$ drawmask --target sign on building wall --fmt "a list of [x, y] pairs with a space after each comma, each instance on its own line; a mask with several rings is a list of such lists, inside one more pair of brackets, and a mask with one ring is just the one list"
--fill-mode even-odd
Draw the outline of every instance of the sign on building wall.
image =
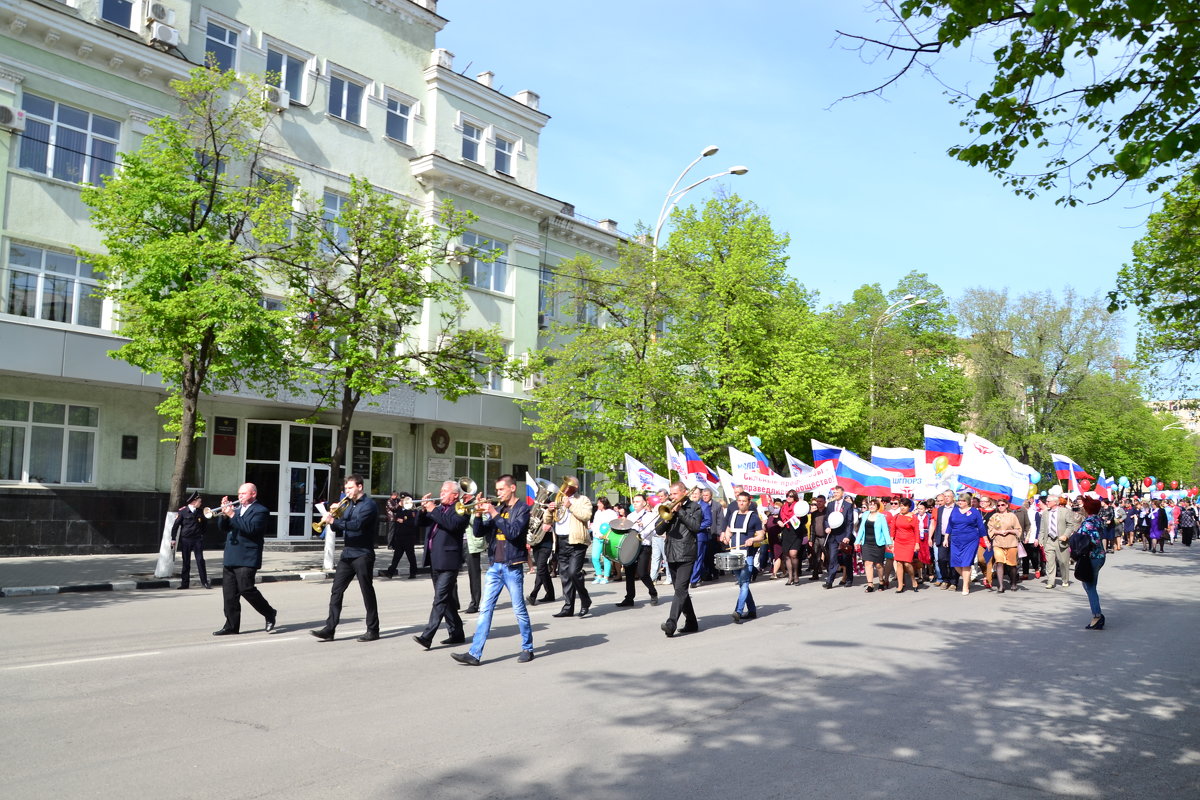
[[370, 479], [371, 465], [371, 432], [355, 430], [352, 435], [351, 460], [351, 472], [356, 473], [366, 479]]
[[227, 456], [237, 456], [237, 418], [223, 417], [217, 416], [214, 421], [212, 443], [212, 455]]
[[453, 459], [449, 458], [429, 457], [427, 460], [426, 480], [441, 482], [452, 479]]

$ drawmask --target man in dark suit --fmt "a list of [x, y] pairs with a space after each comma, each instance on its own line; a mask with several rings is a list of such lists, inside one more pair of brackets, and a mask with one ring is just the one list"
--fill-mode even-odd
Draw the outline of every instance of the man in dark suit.
[[702, 524], [702, 514], [699, 504], [689, 499], [684, 484], [677, 481], [671, 485], [668, 502], [676, 507], [670, 523], [660, 523], [659, 530], [665, 537], [665, 556], [669, 566], [673, 584], [674, 594], [669, 617], [660, 627], [667, 637], [672, 637], [677, 629], [677, 620], [682, 612], [686, 623], [678, 630], [684, 634], [699, 631], [698, 623], [689, 594], [691, 571], [698, 553], [697, 536]]
[[465, 642], [464, 626], [458, 610], [457, 579], [463, 560], [463, 536], [470, 520], [469, 515], [457, 513], [456, 506], [460, 494], [458, 483], [452, 480], [443, 482], [439, 496], [440, 504], [431, 499], [428, 493], [421, 500], [422, 509], [418, 517], [418, 526], [430, 528], [426, 541], [426, 551], [430, 559], [434, 588], [434, 599], [428, 624], [422, 633], [412, 638], [427, 650], [444, 618], [450, 635], [442, 644], [455, 644]]
[[185, 500], [185, 506], [179, 509], [171, 531], [172, 546], [177, 548], [182, 558], [181, 584], [178, 589], [187, 590], [190, 585], [190, 558], [194, 553], [200, 582], [205, 589], [211, 588], [207, 575], [206, 566], [203, 554], [203, 537], [208, 523], [201, 510], [201, 495], [194, 492]]
[[[840, 566], [838, 560], [838, 549], [843, 543], [852, 541], [854, 537], [856, 511], [852, 498], [846, 497], [841, 486], [835, 486], [832, 490], [826, 509], [824, 528], [827, 538], [826, 543], [828, 558], [828, 565], [824, 589], [832, 588], [833, 578]], [[834, 526], [830, 524], [830, 516], [835, 512], [840, 513], [843, 517], [841, 524]], [[853, 586], [853, 570], [851, 569], [848, 579], [842, 583]]]
[[332, 641], [339, 621], [344, 592], [353, 578], [357, 578], [363, 597], [365, 611], [366, 633], [358, 638], [361, 643], [379, 639], [379, 620], [376, 596], [372, 583], [375, 563], [375, 537], [378, 524], [378, 507], [373, 499], [365, 495], [362, 476], [352, 473], [344, 482], [345, 500], [338, 519], [330, 511], [321, 521], [343, 536], [343, 549], [334, 574], [328, 618], [323, 629], [309, 632], [322, 641]]
[[475, 534], [486, 539], [490, 565], [487, 571], [482, 597], [482, 604], [471, 646], [467, 652], [452, 654], [452, 658], [464, 665], [478, 666], [490, 631], [493, 613], [501, 591], [507, 588], [521, 637], [521, 652], [517, 659], [522, 664], [534, 659], [532, 629], [523, 591], [524, 568], [526, 561], [526, 543], [529, 524], [529, 506], [517, 497], [516, 482], [512, 475], [506, 474], [497, 479], [495, 486], [497, 497], [496, 506], [484, 500], [473, 520]]
[[954, 506], [954, 493], [948, 490], [942, 492], [937, 495], [929, 532], [935, 566], [935, 573], [939, 579], [938, 585], [945, 589], [954, 589], [958, 580], [950, 566], [950, 548], [942, 544], [950, 514]]
[[231, 504], [226, 496], [222, 498], [221, 512], [218, 518], [218, 527], [226, 537], [223, 560], [222, 581], [225, 621], [224, 627], [214, 632], [216, 636], [240, 633], [241, 599], [245, 600], [265, 618], [265, 630], [269, 633], [276, 628], [277, 612], [269, 604], [255, 585], [255, 576], [262, 563], [263, 542], [272, 525], [270, 514], [266, 507], [256, 502], [257, 490], [254, 484], [246, 483], [238, 488], [238, 505]]

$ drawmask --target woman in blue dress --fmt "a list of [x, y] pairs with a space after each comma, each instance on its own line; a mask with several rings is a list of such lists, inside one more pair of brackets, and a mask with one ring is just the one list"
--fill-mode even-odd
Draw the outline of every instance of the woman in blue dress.
[[961, 583], [961, 593], [966, 596], [970, 591], [970, 579], [972, 566], [975, 560], [981, 537], [986, 537], [986, 528], [983, 521], [982, 511], [971, 506], [972, 495], [968, 491], [958, 494], [956, 507], [950, 512], [941, 546], [950, 548], [950, 566], [959, 572]]

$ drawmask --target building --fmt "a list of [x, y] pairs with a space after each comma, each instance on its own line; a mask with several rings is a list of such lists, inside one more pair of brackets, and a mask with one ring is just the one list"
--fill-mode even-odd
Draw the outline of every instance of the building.
[[[532, 90], [508, 96], [494, 89], [491, 71], [469, 78], [454, 70], [454, 55], [437, 47], [437, 35], [448, 23], [433, 0], [262, 0], [251, 4], [228, 0], [0, 0], [0, 514], [0, 555], [145, 551], [158, 548], [174, 448], [164, 442], [155, 408], [163, 396], [159, 380], [107, 355], [122, 341], [112, 330], [115, 309], [90, 295], [96, 279], [71, 249], [100, 247], [78, 188], [119, 167], [119, 153], [136, 149], [152, 121], [178, 107], [168, 85], [211, 57], [220, 68], [274, 77], [278, 87], [266, 100], [278, 110], [279, 158], [295, 171], [301, 188], [335, 211], [354, 173], [431, 215], [447, 197], [479, 217], [463, 243], [501, 250], [496, 263], [462, 262], [470, 309], [463, 326], [500, 325], [509, 353], [518, 357], [540, 345], [549, 309], [539, 301], [540, 288], [555, 264], [581, 253], [612, 261], [620, 238], [615, 223], [577, 217], [571, 204], [538, 193], [538, 141], [549, 120]], [[484, 375], [479, 393], [457, 401], [398, 389], [357, 411], [346, 470], [366, 473], [375, 496], [397, 489], [434, 493], [442, 479], [468, 474], [484, 487], [502, 472], [538, 472], [538, 459], [516, 399], [525, 387]], [[278, 539], [301, 542], [312, 538], [313, 501], [325, 499], [335, 428], [332, 413], [315, 424], [297, 423], [311, 412], [300, 397], [270, 401], [249, 393], [205, 397], [201, 407], [208, 433], [199, 443], [195, 485], [211, 504], [247, 479], [258, 484], [261, 499], [276, 512]]]

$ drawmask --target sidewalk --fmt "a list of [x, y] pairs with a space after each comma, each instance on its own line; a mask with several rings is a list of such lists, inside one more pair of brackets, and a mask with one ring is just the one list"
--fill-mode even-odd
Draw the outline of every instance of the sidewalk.
[[[156, 553], [138, 554], [24, 557], [0, 559], [0, 597], [9, 597], [94, 591], [120, 591], [175, 588], [180, 585], [181, 558], [176, 556], [173, 577], [161, 579], [153, 577], [158, 557]], [[263, 553], [263, 565], [257, 576], [258, 583], [298, 580], [326, 580], [334, 573], [323, 571], [323, 551], [296, 552], [268, 551]], [[205, 551], [205, 561], [210, 583], [220, 585], [223, 554], [221, 550]], [[391, 551], [381, 547], [377, 552], [376, 571], [386, 569], [391, 560]], [[191, 586], [200, 586], [194, 562], [191, 568]]]

